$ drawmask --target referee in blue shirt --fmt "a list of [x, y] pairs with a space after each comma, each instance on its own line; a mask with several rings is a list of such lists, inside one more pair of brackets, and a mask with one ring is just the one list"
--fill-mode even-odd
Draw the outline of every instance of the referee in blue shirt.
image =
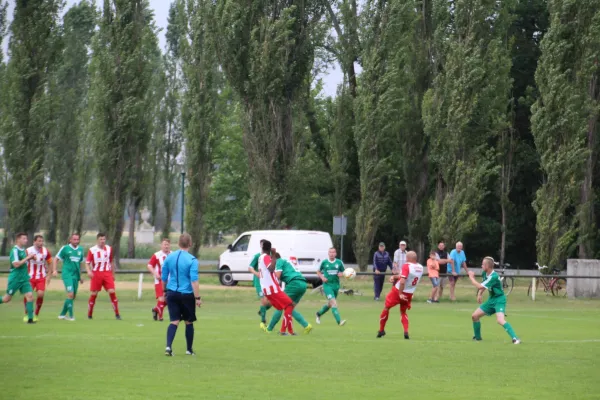
[[198, 274], [198, 260], [188, 252], [192, 244], [192, 240], [190, 234], [184, 233], [179, 238], [179, 250], [170, 254], [165, 260], [162, 267], [162, 280], [166, 298], [170, 319], [170, 323], [167, 330], [167, 343], [165, 353], [168, 356], [173, 356], [172, 345], [180, 321], [183, 320], [186, 326], [186, 331], [187, 355], [195, 355], [193, 350], [194, 330], [193, 322], [196, 321], [196, 315], [195, 306], [200, 307], [202, 303], [199, 293]]

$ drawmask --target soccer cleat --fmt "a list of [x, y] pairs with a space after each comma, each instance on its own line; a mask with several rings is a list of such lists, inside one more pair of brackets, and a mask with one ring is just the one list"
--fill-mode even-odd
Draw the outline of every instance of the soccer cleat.
[[75, 318], [73, 317], [65, 317], [65, 320], [70, 321], [75, 321]]
[[375, 297], [374, 300], [374, 301], [378, 301], [381, 299], [379, 297]]
[[304, 334], [309, 334], [312, 330], [313, 328], [311, 324], [308, 324], [304, 329]]
[[428, 304], [432, 304], [433, 302], [433, 300], [432, 299], [428, 299], [427, 302]]
[[59, 315], [58, 318], [60, 320], [65, 320], [67, 318], [66, 315]]
[[513, 344], [517, 345], [521, 343], [521, 341], [517, 338], [513, 338], [512, 341]]
[[165, 319], [161, 318], [157, 321], [161, 322], [164, 321], [164, 320]]
[[344, 326], [345, 325], [347, 321], [346, 320], [342, 320], [341, 322], [340, 320], [339, 326]]
[[482, 341], [482, 338], [477, 338], [475, 335], [472, 340], [475, 341]]
[[32, 319], [28, 319], [27, 324], [35, 324], [36, 322]]
[[408, 332], [404, 332], [404, 338], [405, 340], [409, 340], [409, 336]]
[[173, 353], [170, 347], [166, 347], [165, 351], [165, 355], [171, 357], [173, 356]]
[[122, 320], [121, 316], [118, 314], [116, 315], [115, 316], [116, 320]]
[[386, 333], [383, 329], [383, 331], [378, 331], [377, 336], [377, 338], [380, 338], [386, 335]]
[[261, 330], [264, 330], [262, 331], [266, 332], [268, 331], [267, 326], [265, 323], [261, 322], [259, 326]]
[[289, 334], [292, 336], [298, 336], [298, 333], [294, 332], [294, 333]]
[[321, 323], [320, 316], [318, 312], [316, 314], [316, 323], [319, 324]]
[[88, 315], [88, 319], [91, 320], [94, 318], [90, 315]]
[[28, 317], [26, 314], [23, 318], [23, 322], [27, 322], [28, 321]]
[[154, 308], [152, 308], [153, 320], [156, 321], [158, 320], [158, 311]]
[[33, 318], [34, 322], [38, 322], [39, 320], [38, 316], [36, 315], [35, 314]]
[[193, 348], [192, 350], [188, 350], [186, 351], [186, 355], [194, 356], [196, 355], [194, 351], [193, 352]]
[[290, 335], [286, 332], [279, 332], [278, 335], [283, 336], [288, 336]]

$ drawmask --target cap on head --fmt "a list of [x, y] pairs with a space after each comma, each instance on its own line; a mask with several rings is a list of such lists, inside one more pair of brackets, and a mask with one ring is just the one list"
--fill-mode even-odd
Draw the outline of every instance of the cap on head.
[[400, 245], [402, 245], [406, 246], [408, 244], [404, 241], [402, 241], [401, 240]]
[[385, 247], [385, 243], [384, 242], [380, 242], [379, 245], [379, 247]]

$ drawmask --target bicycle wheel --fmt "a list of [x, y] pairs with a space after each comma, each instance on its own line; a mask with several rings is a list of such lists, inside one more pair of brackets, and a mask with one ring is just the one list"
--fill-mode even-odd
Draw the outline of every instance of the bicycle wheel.
[[566, 279], [564, 278], [557, 278], [554, 282], [551, 287], [552, 294], [555, 296], [561, 297], [565, 297], [567, 293], [566, 288]]
[[504, 277], [502, 284], [503, 284], [503, 288], [505, 295], [509, 295], [512, 291], [514, 287], [514, 278], [512, 277]]

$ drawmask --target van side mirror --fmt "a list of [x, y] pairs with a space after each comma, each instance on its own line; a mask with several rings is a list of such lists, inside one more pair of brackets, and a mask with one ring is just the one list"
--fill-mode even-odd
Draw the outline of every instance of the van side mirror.
[[227, 247], [228, 250], [232, 250], [232, 246], [230, 243]]

